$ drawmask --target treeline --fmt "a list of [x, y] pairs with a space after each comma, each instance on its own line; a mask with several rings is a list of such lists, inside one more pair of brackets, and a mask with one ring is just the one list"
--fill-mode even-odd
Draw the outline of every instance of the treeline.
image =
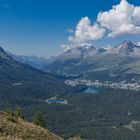
[[[8, 118], [7, 119], [12, 122], [17, 122], [19, 118], [25, 119], [25, 117], [22, 112], [22, 109], [19, 107], [18, 107], [14, 110], [11, 109], [6, 111], [8, 115]], [[36, 112], [35, 113], [33, 119], [33, 121], [32, 122], [37, 125], [41, 127], [46, 128], [46, 125], [43, 115], [40, 111]]]

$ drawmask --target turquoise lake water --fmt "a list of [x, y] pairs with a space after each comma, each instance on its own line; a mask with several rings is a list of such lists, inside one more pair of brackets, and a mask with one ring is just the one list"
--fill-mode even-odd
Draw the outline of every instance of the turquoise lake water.
[[90, 87], [89, 87], [83, 92], [86, 93], [93, 93], [94, 94], [99, 93], [99, 89], [94, 88]]

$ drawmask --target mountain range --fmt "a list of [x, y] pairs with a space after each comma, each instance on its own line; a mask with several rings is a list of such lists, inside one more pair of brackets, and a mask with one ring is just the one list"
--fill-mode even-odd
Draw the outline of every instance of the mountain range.
[[33, 56], [20, 55], [16, 55], [10, 52], [7, 52], [7, 54], [11, 56], [14, 60], [22, 63], [31, 65], [33, 67], [39, 69], [41, 69], [42, 65], [44, 65], [48, 63], [48, 59], [47, 59], [43, 57], [38, 57], [33, 55]]
[[84, 44], [78, 46], [72, 47], [56, 57], [51, 57], [50, 59], [35, 57], [37, 56], [25, 56], [15, 55], [11, 53], [7, 52], [14, 60], [24, 64], [28, 64], [32, 66], [33, 67], [48, 73], [56, 74], [62, 76], [81, 76], [82, 74], [82, 78], [86, 79], [95, 80], [100, 80], [105, 81], [103, 80], [120, 81], [124, 80], [131, 81], [133, 80], [138, 81], [140, 78], [140, 46], [134, 44], [130, 41], [127, 41], [127, 40], [114, 47], [105, 47], [99, 48], [92, 46], [94, 45], [84, 43]]
[[1, 102], [0, 107], [0, 111], [4, 106], [8, 106], [11, 108], [17, 105], [20, 106], [27, 106], [31, 104], [44, 103], [47, 98], [57, 94], [63, 94], [67, 88], [67, 86], [65, 85], [63, 80], [59, 77], [42, 71], [34, 68], [27, 64], [24, 64], [16, 61], [10, 56], [5, 52], [3, 48], [0, 48], [0, 98]]
[[[39, 69], [34, 68], [28, 64], [16, 60], [10, 55], [5, 52], [3, 48], [0, 48], [0, 110], [6, 111], [8, 109], [12, 109], [18, 106], [21, 107], [26, 118], [30, 121], [33, 119], [33, 116], [36, 111], [41, 111], [44, 117], [48, 129], [52, 132], [66, 139], [78, 134], [84, 139], [111, 140], [139, 140], [140, 138], [139, 132], [140, 128], [140, 107], [140, 100], [139, 91], [125, 89], [127, 90], [107, 88], [94, 88], [99, 91], [100, 94], [92, 94], [83, 92], [88, 88], [82, 85], [79, 85], [75, 93], [73, 88], [77, 88], [65, 84], [63, 80], [69, 78], [73, 79], [78, 78], [95, 80], [94, 79], [105, 81], [104, 80], [122, 81], [121, 80], [135, 81], [139, 82], [140, 78], [140, 58], [139, 51], [140, 47], [129, 41], [125, 41], [112, 48], [102, 48], [98, 49], [92, 45], [84, 44], [80, 46], [71, 48], [63, 53], [52, 61], [44, 65]], [[52, 103], [48, 104], [47, 99], [67, 100], [67, 104]], [[16, 128], [16, 133], [19, 132]], [[19, 126], [14, 124], [14, 126]], [[8, 128], [12, 125], [8, 126]]]
[[125, 79], [130, 81], [135, 79], [136, 80], [140, 79], [140, 46], [138, 46], [134, 44], [130, 41], [123, 41], [123, 42], [116, 46], [111, 48], [100, 48], [98, 49], [92, 45], [85, 44], [75, 47], [69, 49], [56, 58], [56, 60], [50, 63], [43, 66], [41, 70], [45, 71], [62, 75], [83, 75], [83, 77], [87, 79], [104, 80], [113, 80], [117, 81]]

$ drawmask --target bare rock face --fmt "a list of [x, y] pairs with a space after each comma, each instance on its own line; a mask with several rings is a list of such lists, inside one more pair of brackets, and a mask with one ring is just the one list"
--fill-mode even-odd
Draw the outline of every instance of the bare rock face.
[[84, 58], [96, 55], [98, 52], [98, 51], [94, 46], [87, 44], [82, 44], [82, 45], [74, 47], [69, 49], [63, 53], [58, 57], [58, 60], [62, 62], [66, 61], [75, 60], [80, 60]]
[[111, 52], [115, 54], [127, 55], [134, 56], [140, 56], [140, 46], [138, 46], [134, 44], [130, 41], [125, 41], [123, 42], [112, 49]]

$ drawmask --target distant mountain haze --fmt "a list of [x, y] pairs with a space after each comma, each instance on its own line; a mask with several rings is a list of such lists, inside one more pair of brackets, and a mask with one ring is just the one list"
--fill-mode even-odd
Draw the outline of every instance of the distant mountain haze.
[[[56, 93], [56, 88], [57, 90], [57, 92], [63, 93], [64, 91], [65, 84], [64, 83], [59, 77], [47, 73], [32, 67], [32, 66], [15, 61], [12, 57], [7, 54], [1, 47], [0, 49], [0, 84], [1, 90], [5, 89], [5, 87], [9, 92], [9, 88], [12, 93], [12, 90], [18, 90], [20, 91], [16, 94], [25, 94], [26, 92], [26, 96], [41, 97], [46, 96], [46, 98], [50, 94], [52, 95]], [[2, 95], [0, 96], [4, 96], [6, 91], [5, 92], [1, 91]], [[51, 87], [55, 85], [55, 89]], [[13, 98], [16, 97], [15, 93], [13, 97]], [[6, 88], [7, 86], [8, 88]], [[33, 89], [35, 90], [32, 90]], [[8, 94], [7, 95], [8, 97]]]
[[[115, 78], [115, 80], [119, 78], [121, 77], [119, 76], [128, 75], [124, 77], [129, 79], [132, 79], [128, 76], [133, 75], [130, 77], [139, 77], [140, 73], [140, 46], [134, 44], [130, 41], [126, 40], [121, 43], [113, 47], [108, 48], [108, 47], [97, 48], [97, 47], [90, 44], [83, 43], [82, 45], [72, 47], [68, 49], [61, 54], [57, 57], [52, 57], [49, 59], [43, 58], [39, 58], [35, 56], [31, 56], [31, 57], [27, 56], [13, 55], [12, 53], [8, 53], [13, 59], [19, 62], [26, 64], [28, 64], [36, 68], [49, 73], [61, 75], [65, 76], [78, 75], [86, 74], [91, 80], [91, 77], [97, 75], [97, 72], [104, 75], [104, 77], [108, 77], [103, 80], [111, 79], [111, 80]], [[102, 78], [100, 76], [96, 78], [98, 79]], [[93, 76], [88, 76], [91, 75]]]

